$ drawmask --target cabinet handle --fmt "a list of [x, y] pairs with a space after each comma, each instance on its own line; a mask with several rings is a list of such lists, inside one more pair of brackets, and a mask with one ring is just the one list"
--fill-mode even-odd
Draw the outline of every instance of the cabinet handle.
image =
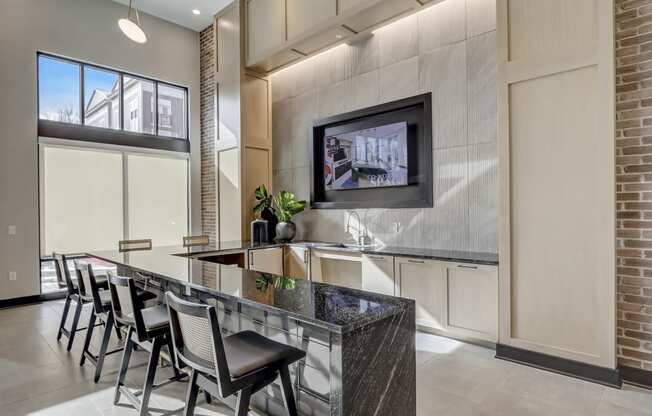
[[368, 255], [368, 258], [375, 260], [384, 261], [387, 259], [383, 256], [378, 256]]
[[477, 270], [478, 268], [477, 266], [473, 266], [458, 264], [457, 267], [460, 268], [464, 268]]
[[308, 264], [308, 255], [309, 251], [308, 250], [304, 250], [304, 254], [303, 255], [304, 259], [302, 260], [304, 260], [304, 264]]
[[408, 259], [409, 264], [410, 263], [419, 264], [423, 264], [426, 263], [422, 260], [418, 260]]
[[249, 252], [249, 268], [251, 268], [254, 264], [254, 259], [253, 252]]

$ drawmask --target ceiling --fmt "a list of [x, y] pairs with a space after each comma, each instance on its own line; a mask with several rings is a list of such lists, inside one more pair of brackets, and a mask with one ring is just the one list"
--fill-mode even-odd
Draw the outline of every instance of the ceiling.
[[[196, 31], [200, 31], [207, 27], [212, 23], [212, 19], [215, 14], [231, 3], [231, 0], [135, 0], [135, 5], [138, 10]], [[128, 6], [129, 0], [112, 0]], [[202, 13], [199, 15], [193, 15], [192, 9], [198, 9]], [[127, 12], [127, 8], [125, 8], [125, 13]]]

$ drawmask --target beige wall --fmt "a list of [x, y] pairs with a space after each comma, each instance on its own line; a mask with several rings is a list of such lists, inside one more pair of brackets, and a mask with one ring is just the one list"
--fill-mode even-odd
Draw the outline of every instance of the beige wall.
[[[0, 4], [0, 160], [0, 299], [39, 294], [39, 252], [36, 78], [36, 51], [45, 51], [95, 63], [183, 85], [189, 87], [190, 135], [192, 154], [191, 175], [193, 230], [200, 231], [200, 207], [199, 180], [200, 176], [199, 127], [199, 37], [197, 33], [149, 16], [140, 14], [150, 41], [144, 45], [137, 45], [126, 38], [117, 28], [117, 20], [125, 15], [126, 7], [107, 0], [64, 0], [50, 1], [28, 0], [3, 0]], [[17, 235], [9, 236], [7, 230], [9, 225], [17, 225]], [[8, 271], [17, 271], [17, 281], [8, 281]]]
[[[274, 191], [289, 190], [302, 199], [310, 199], [309, 144], [313, 120], [432, 91], [434, 208], [421, 209], [359, 209], [364, 225], [377, 242], [398, 246], [497, 252], [498, 206], [496, 128], [496, 79], [495, 0], [444, 0], [413, 15], [406, 17], [376, 31], [369, 39], [350, 45], [343, 45], [274, 74], [272, 78], [273, 97]], [[296, 217], [299, 237], [329, 241], [356, 241], [358, 225], [352, 220], [351, 233], [346, 233], [348, 210], [309, 210]], [[400, 223], [400, 232], [395, 232], [394, 223]]]

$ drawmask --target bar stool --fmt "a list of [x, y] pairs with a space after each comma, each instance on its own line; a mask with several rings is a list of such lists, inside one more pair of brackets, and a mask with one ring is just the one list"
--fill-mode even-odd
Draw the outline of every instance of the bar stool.
[[[88, 329], [87, 327], [81, 328], [78, 327], [80, 317], [84, 304], [90, 303], [81, 298], [77, 287], [71, 276], [67, 263], [67, 257], [61, 254], [53, 253], [52, 257], [54, 258], [55, 270], [57, 276], [57, 280], [63, 280], [67, 291], [65, 301], [63, 313], [57, 335], [58, 342], [63, 334], [68, 338], [67, 351], [71, 350], [76, 333], [80, 331]], [[70, 330], [66, 329], [65, 326], [67, 320], [70, 307], [73, 300], [76, 304], [73, 320]], [[98, 285], [106, 287], [108, 281], [97, 279]]]
[[170, 317], [170, 324], [175, 353], [175, 360], [179, 368], [188, 366], [192, 369], [190, 383], [187, 393], [184, 415], [188, 416], [193, 415], [200, 386], [208, 394], [225, 398], [237, 393], [236, 416], [244, 416], [248, 414], [251, 396], [274, 381], [277, 377], [281, 377], [283, 399], [289, 415], [294, 416], [298, 414], [289, 372], [289, 365], [305, 357], [305, 351], [274, 341], [252, 331], [244, 331], [222, 338], [215, 306], [192, 303], [180, 299], [171, 292], [166, 292], [166, 300]]
[[[114, 328], [119, 339], [122, 339], [122, 333], [116, 325], [111, 305], [110, 292], [107, 290], [100, 290], [95, 276], [91, 264], [75, 261], [75, 266], [77, 277], [80, 299], [85, 303], [92, 303], [93, 306], [87, 327], [87, 331], [80, 361], [80, 366], [84, 365], [87, 358], [96, 368], [94, 378], [96, 384], [100, 379], [105, 356], [122, 351], [122, 347], [108, 351], [111, 333]], [[90, 344], [91, 342], [96, 320], [99, 320], [104, 327], [102, 338], [99, 351], [97, 355], [93, 354], [90, 350]], [[155, 298], [155, 294], [144, 291], [138, 291], [138, 297], [142, 302]]]
[[[158, 385], [153, 384], [162, 347], [167, 344], [170, 352], [169, 362], [173, 364], [172, 355], [173, 350], [167, 309], [165, 305], [160, 305], [144, 308], [143, 302], [139, 299], [134, 279], [129, 277], [122, 277], [109, 274], [109, 286], [113, 315], [118, 325], [128, 326], [127, 336], [117, 380], [114, 400], [114, 404], [118, 404], [123, 393], [138, 410], [140, 416], [146, 415], [149, 401], [152, 391], [169, 383], [180, 379], [183, 375], [173, 366], [175, 376]], [[131, 355], [136, 345], [142, 348], [150, 353], [143, 390], [135, 394], [124, 385]]]

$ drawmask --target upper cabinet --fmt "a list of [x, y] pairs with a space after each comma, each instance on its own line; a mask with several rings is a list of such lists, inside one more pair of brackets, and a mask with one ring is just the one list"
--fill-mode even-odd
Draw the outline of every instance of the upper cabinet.
[[244, 21], [247, 37], [246, 66], [260, 73], [268, 73], [289, 64], [305, 58], [335, 44], [343, 42], [357, 35], [361, 35], [389, 21], [418, 10], [424, 2], [415, 0], [246, 0], [246, 14]]
[[285, 0], [248, 0], [247, 5], [247, 62], [252, 62], [260, 60], [272, 54], [282, 47], [286, 40], [286, 23], [285, 19], [286, 11]]
[[289, 41], [299, 38], [302, 34], [332, 18], [336, 17], [337, 11], [337, 4], [336, 0], [287, 0], [287, 37]]

